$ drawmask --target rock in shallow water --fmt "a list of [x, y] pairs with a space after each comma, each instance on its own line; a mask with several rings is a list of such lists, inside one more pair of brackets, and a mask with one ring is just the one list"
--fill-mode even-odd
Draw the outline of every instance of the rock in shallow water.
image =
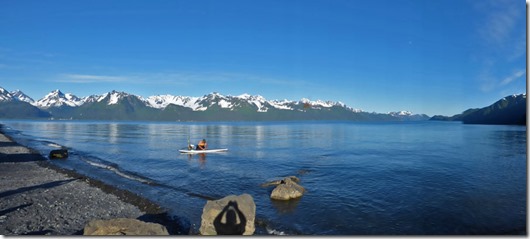
[[64, 159], [68, 158], [68, 150], [64, 149], [60, 149], [58, 150], [54, 150], [50, 151], [49, 155], [49, 159]]
[[288, 200], [298, 198], [302, 196], [305, 191], [303, 187], [299, 185], [293, 180], [289, 177], [286, 177], [286, 178], [282, 180], [278, 186], [272, 191], [271, 195], [271, 199], [280, 200]]
[[297, 183], [300, 182], [300, 179], [295, 176], [288, 176], [283, 179], [276, 180], [264, 183], [259, 186], [263, 187], [276, 186], [281, 184], [284, 183], [284, 180], [289, 179]]
[[83, 235], [126, 235], [130, 236], [137, 235], [169, 235], [167, 229], [163, 226], [159, 224], [155, 223], [148, 223], [140, 221], [136, 219], [118, 218], [119, 219], [103, 220], [95, 220], [91, 221], [85, 226]]

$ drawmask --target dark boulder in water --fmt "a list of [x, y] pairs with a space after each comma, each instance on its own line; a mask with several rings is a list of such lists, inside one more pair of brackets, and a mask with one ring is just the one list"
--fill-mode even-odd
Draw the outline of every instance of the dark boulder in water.
[[52, 150], [49, 154], [49, 159], [64, 159], [68, 158], [68, 151], [65, 149], [61, 149], [57, 150]]

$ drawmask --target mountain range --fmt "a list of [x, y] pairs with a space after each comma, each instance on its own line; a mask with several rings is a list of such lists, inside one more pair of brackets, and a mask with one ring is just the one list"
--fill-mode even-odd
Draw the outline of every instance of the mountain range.
[[515, 125], [526, 125], [526, 112], [527, 106], [526, 99], [526, 94], [519, 94], [517, 95], [512, 95], [504, 97], [491, 105], [483, 108], [479, 108], [469, 109], [460, 114], [455, 115], [450, 117], [438, 115], [433, 116], [430, 120], [453, 121], [461, 121], [465, 124], [492, 124]]
[[110, 120], [142, 120], [165, 121], [257, 121], [288, 120], [343, 120], [366, 121], [393, 121], [428, 120], [429, 116], [422, 114], [414, 114], [408, 111], [403, 111], [384, 113], [367, 112], [349, 107], [340, 102], [303, 99], [298, 101], [282, 100], [266, 100], [263, 96], [245, 94], [237, 96], [226, 96], [215, 92], [199, 97], [164, 95], [151, 96], [147, 98], [123, 92], [113, 91], [100, 95], [93, 95], [81, 98], [69, 93], [64, 93], [59, 90], [54, 90], [42, 98], [36, 101], [19, 90], [10, 92], [0, 87], [0, 118], [13, 118], [17, 119], [34, 118], [59, 119]]

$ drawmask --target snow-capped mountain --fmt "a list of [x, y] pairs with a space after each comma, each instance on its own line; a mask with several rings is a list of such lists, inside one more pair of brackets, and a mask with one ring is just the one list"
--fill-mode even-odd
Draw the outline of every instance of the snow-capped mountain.
[[225, 96], [216, 92], [206, 95], [199, 97], [165, 95], [150, 96], [146, 101], [148, 106], [159, 109], [162, 109], [171, 104], [180, 106], [192, 109], [194, 111], [204, 111], [211, 107], [219, 107], [225, 109], [229, 109], [233, 110], [237, 108], [241, 107], [245, 104], [256, 107], [256, 112], [267, 112], [271, 109], [284, 110], [293, 110], [297, 109], [301, 111], [308, 108], [315, 109], [330, 108], [334, 106], [343, 107], [353, 112], [362, 112], [362, 110], [350, 108], [340, 102], [324, 101], [319, 100], [313, 101], [304, 98], [299, 101], [279, 100], [268, 100], [260, 95], [254, 95], [244, 94], [237, 96]]
[[91, 96], [84, 97], [80, 100], [84, 103], [82, 104], [87, 103], [93, 103], [98, 102], [98, 99], [100, 99], [101, 95], [89, 95]]
[[393, 116], [408, 116], [412, 115], [412, 112], [408, 111], [400, 111], [398, 112], [389, 112], [388, 114], [392, 115]]
[[[170, 105], [180, 106], [191, 109], [193, 111], [205, 111], [212, 107], [217, 107], [223, 109], [235, 110], [244, 106], [249, 105], [255, 108], [255, 112], [265, 113], [271, 110], [279, 110], [300, 111], [329, 109], [333, 107], [339, 107], [351, 112], [358, 113], [364, 112], [363, 110], [350, 107], [341, 102], [325, 101], [319, 100], [313, 101], [306, 98], [296, 101], [286, 100], [268, 100], [260, 95], [243, 94], [238, 96], [225, 95], [215, 92], [199, 97], [169, 95], [171, 94], [151, 96], [146, 99], [140, 96], [114, 90], [110, 92], [100, 95], [93, 95], [81, 98], [69, 93], [64, 94], [59, 90], [54, 90], [43, 98], [33, 103], [37, 107], [42, 108], [59, 107], [65, 105], [75, 107], [88, 103], [102, 102], [104, 101], [109, 105], [117, 104], [123, 99], [129, 97], [133, 97], [144, 103], [145, 106], [157, 109], [164, 109]], [[398, 112], [390, 112], [387, 114], [397, 117], [405, 117], [414, 115], [409, 111], [400, 111]], [[19, 99], [31, 103], [32, 98], [23, 98]]]
[[[36, 101], [19, 90], [10, 92], [0, 86], [0, 118], [11, 118], [15, 119], [30, 118], [67, 119], [74, 120], [78, 119], [99, 120], [145, 120], [168, 121], [249, 121], [306, 120], [337, 120], [360, 121], [392, 121], [429, 120], [428, 116], [424, 114], [414, 114], [409, 111], [400, 111], [384, 113], [368, 112], [350, 107], [340, 102], [318, 100], [314, 101], [304, 98], [297, 101], [285, 100], [267, 100], [263, 96], [244, 94], [236, 96], [226, 96], [215, 92], [199, 97], [164, 95], [151, 96], [146, 98], [124, 92], [114, 91], [99, 95], [92, 95], [81, 98], [69, 93], [65, 94], [58, 90], [54, 90], [41, 99]], [[480, 109], [469, 109], [461, 114], [450, 117], [434, 116], [432, 120], [458, 120], [467, 123], [510, 124], [526, 124], [526, 94], [506, 96], [490, 106]]]
[[320, 100], [314, 101], [309, 100], [309, 99], [304, 98], [300, 100], [300, 102], [307, 105], [308, 103], [309, 105], [310, 103], [311, 107], [321, 107], [328, 108], [333, 106], [337, 104], [337, 103], [330, 101], [324, 101]]
[[1, 87], [0, 88], [0, 102], [3, 101], [14, 101], [12, 100], [26, 102], [31, 104], [34, 103], [34, 100], [30, 97], [25, 94], [22, 91], [18, 90], [14, 90], [16, 91], [9, 92], [5, 89]]
[[26, 102], [32, 104], [35, 102], [32, 98], [28, 96], [21, 91], [20, 90], [16, 90], [9, 93], [15, 98], [20, 101]]
[[54, 90], [41, 99], [35, 101], [20, 91], [9, 92], [4, 89], [0, 88], [0, 101], [12, 101], [35, 106], [41, 110], [40, 116], [47, 114], [54, 118], [65, 119], [89, 119], [96, 120], [100, 119], [117, 120], [174, 120], [191, 121], [226, 120], [231, 121], [240, 120], [344, 120], [421, 120], [428, 116], [420, 115], [414, 115], [409, 111], [393, 112], [387, 114], [371, 113], [350, 107], [341, 102], [303, 99], [295, 101], [289, 100], [268, 100], [260, 95], [241, 94], [237, 96], [225, 95], [215, 92], [198, 97], [186, 96], [177, 96], [168, 94], [152, 96], [146, 98], [136, 95], [114, 90], [100, 95], [92, 95], [80, 98], [70, 93], [65, 94], [58, 90]]
[[43, 98], [37, 101], [34, 105], [40, 108], [60, 107], [64, 105], [72, 107], [76, 107], [81, 105], [84, 103], [81, 99], [74, 95], [70, 93], [65, 94], [61, 92], [61, 91], [57, 89], [48, 94]]
[[389, 112], [388, 115], [389, 115], [402, 120], [428, 120], [430, 117], [424, 114], [413, 114], [412, 112], [408, 111], [399, 111], [397, 112]]
[[170, 95], [158, 95], [156, 96], [151, 96], [146, 99], [148, 106], [159, 109], [163, 109], [167, 107], [167, 106], [171, 104], [186, 107], [191, 109], [195, 111], [201, 111], [207, 109], [199, 104], [201, 98], [199, 97], [176, 96]]
[[5, 89], [0, 87], [0, 101], [10, 101], [14, 99], [11, 93], [10, 93], [6, 90]]
[[125, 92], [121, 92], [113, 90], [113, 91], [99, 96], [96, 101], [98, 102], [102, 102], [103, 101], [107, 103], [107, 105], [112, 105], [117, 104], [123, 99], [129, 97], [135, 97], [141, 100], [141, 101], [145, 101], [142, 97], [130, 94]]
[[[165, 95], [161, 95], [151, 96], [146, 99], [140, 96], [131, 94], [125, 92], [113, 91], [100, 95], [93, 95], [81, 98], [69, 93], [65, 94], [59, 90], [55, 90], [36, 102], [18, 90], [19, 99], [33, 104], [38, 107], [46, 109], [52, 107], [59, 107], [64, 105], [73, 107], [77, 107], [87, 103], [105, 102], [109, 105], [117, 104], [123, 99], [129, 97], [135, 97], [149, 107], [157, 109], [164, 109], [170, 105], [181, 106], [196, 111], [205, 111], [212, 107], [216, 107], [233, 110], [248, 105], [255, 107], [255, 111], [263, 113], [267, 112], [272, 109], [281, 110], [294, 110], [303, 111], [309, 109], [317, 110], [322, 108], [341, 107], [353, 112], [362, 112], [362, 110], [351, 108], [340, 102], [324, 101], [320, 100], [314, 101], [305, 98], [298, 101], [281, 100], [268, 100], [260, 95], [255, 95], [243, 94], [238, 96], [224, 95], [214, 92], [200, 97]], [[4, 98], [12, 98], [13, 96], [4, 96]]]
[[132, 95], [124, 92], [113, 91], [100, 95], [93, 95], [81, 98], [80, 98], [70, 93], [63, 94], [60, 90], [54, 90], [41, 99], [34, 103], [37, 107], [42, 108], [59, 107], [64, 105], [72, 107], [76, 107], [81, 106], [86, 103], [92, 103], [105, 101], [109, 105], [117, 104], [120, 100], [124, 98], [129, 96], [138, 97], [140, 100], [145, 101], [139, 96]]
[[266, 100], [265, 98], [260, 95], [252, 96], [248, 94], [242, 94], [242, 95], [234, 97], [234, 98], [248, 102], [248, 103], [256, 106], [258, 112], [267, 112], [269, 108], [269, 107], [266, 106], [270, 106], [278, 109], [293, 110], [290, 107], [279, 104], [271, 104], [271, 102]]

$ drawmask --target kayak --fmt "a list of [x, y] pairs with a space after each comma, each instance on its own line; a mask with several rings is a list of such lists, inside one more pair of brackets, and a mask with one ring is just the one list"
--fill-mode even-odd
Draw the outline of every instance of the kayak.
[[224, 152], [228, 150], [229, 149], [224, 148], [222, 149], [215, 149], [197, 150], [193, 150], [195, 149], [190, 150], [184, 149], [179, 150], [180, 153], [193, 154], [207, 153]]

